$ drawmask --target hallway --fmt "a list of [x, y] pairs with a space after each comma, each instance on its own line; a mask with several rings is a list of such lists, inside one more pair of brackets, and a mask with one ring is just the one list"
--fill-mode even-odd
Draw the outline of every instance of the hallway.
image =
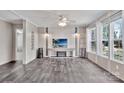
[[89, 59], [75, 58], [44, 58], [42, 59], [36, 59], [34, 60], [30, 63], [26, 65], [22, 65], [21, 62], [14, 63], [10, 63], [3, 65], [0, 66], [0, 82], [3, 83], [118, 83], [123, 82], [117, 78], [104, 70], [100, 68], [96, 65], [88, 60]]

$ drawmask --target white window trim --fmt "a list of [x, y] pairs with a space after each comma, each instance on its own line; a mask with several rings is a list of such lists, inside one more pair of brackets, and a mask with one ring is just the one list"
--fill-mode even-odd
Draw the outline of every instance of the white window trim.
[[[100, 21], [101, 22], [97, 22], [99, 23], [95, 25], [97, 26], [93, 28], [88, 28], [88, 33], [92, 31], [90, 30], [96, 29], [96, 52], [94, 52], [90, 49], [92, 48], [88, 48], [92, 46], [88, 43], [92, 43], [90, 42], [92, 41], [89, 41], [90, 36], [89, 38], [87, 34], [87, 41], [88, 39], [87, 43], [88, 42], [87, 44], [88, 52], [94, 54], [98, 55], [99, 56], [103, 57], [110, 60], [111, 61], [118, 63], [124, 64], [124, 10], [123, 12], [116, 15], [115, 16], [115, 17], [108, 18], [107, 21], [108, 19], [107, 23], [110, 25], [109, 40], [108, 39], [109, 43], [109, 47], [108, 45], [109, 49], [109, 56], [108, 57], [103, 55], [101, 50], [101, 46], [102, 42], [103, 41], [101, 36], [103, 35], [97, 31], [103, 32], [102, 31], [103, 27], [103, 25], [98, 25], [101, 24], [105, 24], [106, 22], [104, 23]], [[112, 34], [113, 34], [111, 25], [113, 21], [120, 19], [121, 17], [122, 19], [122, 32], [123, 36], [122, 37], [123, 51], [123, 61], [120, 61], [113, 58], [114, 57], [113, 52], [113, 43], [114, 39]], [[112, 19], [113, 18], [115, 19]]]
[[109, 60], [117, 63], [124, 64], [124, 62], [122, 61], [120, 61], [115, 59], [111, 59]]
[[[105, 55], [103, 55], [103, 50], [102, 49], [104, 48], [102, 47], [102, 41], [105, 41], [105, 39], [103, 39], [103, 25], [105, 25], [105, 24], [109, 24], [110, 27], [110, 23], [107, 22], [107, 23], [102, 23], [101, 31], [102, 33], [100, 34], [101, 36], [100, 40], [101, 41], [100, 43], [102, 48], [100, 49], [100, 56], [109, 59], [110, 58], [110, 36], [108, 40], [106, 40], [106, 41], [108, 41], [109, 44], [108, 44], [108, 48], [109, 48], [109, 56], [105, 56]], [[109, 35], [110, 35], [110, 30], [109, 30]], [[111, 29], [109, 28], [109, 29]]]
[[122, 38], [123, 50], [123, 62], [124, 60], [124, 11], [122, 11], [122, 35], [123, 33]]
[[[98, 53], [97, 52], [97, 29], [98, 28], [94, 27], [89, 29], [90, 33], [90, 46], [89, 47], [90, 51], [88, 51], [94, 54]], [[95, 35], [96, 33], [96, 40], [91, 40], [91, 34], [92, 30], [96, 30]], [[91, 42], [93, 42], [91, 41], [96, 42], [96, 51], [92, 51], [91, 46]]]
[[[122, 17], [118, 17], [116, 20], [112, 20], [112, 21], [106, 23], [110, 25], [110, 30], [109, 33], [111, 34], [109, 35], [109, 46], [108, 46], [109, 47], [109, 56], [107, 57], [107, 56], [105, 56], [102, 54], [102, 50], [100, 50], [100, 56], [106, 58], [106, 59], [110, 59], [110, 60], [118, 63], [124, 64], [124, 62], [123, 61], [124, 61], [124, 52], [123, 52], [123, 61], [118, 60], [114, 59], [114, 53], [113, 53], [114, 51], [113, 51], [113, 41], [114, 41], [113, 32], [114, 31], [112, 26], [112, 22], [114, 22], [114, 21], [121, 19]], [[122, 25], [122, 33], [124, 35], [124, 29], [123, 29], [124, 28], [124, 16], [122, 20], [123, 20], [122, 23], [123, 25]], [[122, 39], [120, 39], [120, 40], [122, 40], [122, 44], [123, 44], [123, 51], [124, 51], [124, 36], [122, 36]], [[102, 34], [101, 34], [101, 37], [100, 40], [102, 42], [103, 40], [102, 40]], [[103, 29], [103, 25], [102, 25], [102, 29]], [[102, 24], [105, 24], [105, 23], [102, 23]], [[101, 43], [101, 44], [103, 44]], [[119, 40], [119, 39], [118, 39]], [[97, 42], [98, 43], [98, 42]]]
[[[110, 42], [111, 40], [110, 47], [110, 60], [120, 63], [124, 63], [123, 61], [124, 61], [124, 51], [123, 52], [123, 59], [122, 61], [114, 59], [114, 42], [115, 38], [114, 40], [114, 35], [113, 22], [122, 18], [119, 18], [113, 21], [111, 21], [110, 26]], [[123, 45], [124, 47], [123, 40], [124, 42], [123, 38], [124, 36], [122, 35], [122, 39], [121, 38], [120, 40], [122, 40], [122, 42]], [[123, 35], [123, 24], [122, 26], [122, 33]], [[123, 23], [123, 18], [122, 20], [122, 25]], [[118, 41], [120, 39], [117, 39]], [[124, 48], [123, 46], [123, 51], [124, 49]]]

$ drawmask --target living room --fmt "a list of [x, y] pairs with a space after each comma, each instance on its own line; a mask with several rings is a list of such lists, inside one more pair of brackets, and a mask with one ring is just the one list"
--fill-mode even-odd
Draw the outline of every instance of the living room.
[[[123, 57], [124, 59], [123, 52], [124, 48], [123, 47], [123, 37], [122, 32], [123, 34], [122, 26], [123, 20], [123, 10], [45, 10], [47, 11], [39, 10], [0, 10], [1, 21], [0, 28], [1, 42], [7, 42], [2, 44], [0, 52], [4, 54], [0, 56], [1, 57], [0, 61], [2, 74], [0, 82], [23, 82], [21, 83], [30, 82], [36, 82], [47, 83], [51, 82], [56, 83], [63, 82], [70, 83], [82, 82], [80, 83], [87, 82], [123, 82], [124, 78], [123, 69]], [[19, 76], [14, 77], [15, 73], [20, 73], [21, 70], [23, 70]], [[6, 68], [6, 70], [12, 72], [3, 73], [5, 70], [2, 68]], [[30, 79], [29, 80], [25, 79], [25, 76]], [[99, 73], [99, 77], [97, 77], [97, 73]], [[7, 68], [9, 64], [9, 69]], [[25, 75], [25, 70], [27, 71]], [[91, 69], [87, 69], [90, 67]], [[93, 70], [98, 69], [95, 71]], [[66, 76], [65, 71], [67, 74]]]
[[18, 93], [16, 92], [23, 93], [27, 92], [30, 93], [52, 93], [50, 92], [59, 93], [73, 93], [77, 92], [80, 93], [84, 92], [89, 93], [123, 93], [124, 85], [123, 87], [124, 77], [124, 6], [122, 0], [113, 0], [115, 1], [107, 0], [103, 1], [99, 0], [41, 0], [2, 0], [0, 4], [0, 87], [1, 93]]

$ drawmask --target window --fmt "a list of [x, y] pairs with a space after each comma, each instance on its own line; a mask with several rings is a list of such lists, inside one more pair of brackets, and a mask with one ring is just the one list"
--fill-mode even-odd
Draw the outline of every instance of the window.
[[114, 59], [119, 61], [123, 61], [123, 51], [122, 38], [122, 19], [119, 19], [111, 23], [113, 24], [112, 28], [113, 26], [113, 32], [112, 30], [113, 36], [113, 57]]
[[91, 50], [92, 52], [96, 52], [96, 28], [95, 28], [91, 30]]
[[[87, 32], [87, 38], [88, 42], [87, 44], [89, 53], [90, 52], [98, 53], [97, 54], [97, 55], [101, 54], [100, 55], [109, 59], [112, 60], [119, 62], [123, 62], [124, 60], [124, 45], [123, 40], [124, 36], [122, 35], [124, 35], [122, 29], [123, 29], [122, 26], [123, 21], [122, 20], [122, 12], [120, 11], [102, 20], [96, 24], [96, 27], [91, 29], [89, 28]], [[96, 28], [97, 27], [99, 28]]]
[[109, 30], [110, 32], [109, 27], [110, 27], [109, 24], [103, 24], [102, 35], [102, 55], [108, 57], [109, 55]]

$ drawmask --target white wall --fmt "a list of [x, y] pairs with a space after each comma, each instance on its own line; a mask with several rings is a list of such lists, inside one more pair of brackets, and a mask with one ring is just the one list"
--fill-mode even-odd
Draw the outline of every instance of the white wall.
[[[24, 60], [23, 58], [24, 64], [26, 64], [30, 62], [34, 59], [36, 58], [38, 46], [38, 28], [34, 25], [31, 23], [27, 21], [24, 21], [23, 23], [24, 37], [24, 45], [23, 43], [24, 47]], [[31, 34], [33, 30], [34, 32], [34, 49], [31, 48], [32, 42], [31, 43], [32, 38], [31, 40]]]
[[41, 27], [43, 28], [39, 27], [38, 30], [38, 46], [39, 48], [43, 48], [43, 56], [46, 56], [46, 48], [45, 35], [45, 28]]
[[[124, 63], [122, 63], [112, 60], [109, 58], [108, 58], [101, 56], [99, 52], [96, 52], [96, 54], [89, 51], [89, 50], [87, 51], [88, 53], [88, 59], [90, 59], [90, 60], [98, 65], [111, 73], [121, 79], [124, 80]], [[101, 19], [103, 19], [107, 17], [108, 15], [112, 14], [111, 11], [110, 14], [105, 15], [107, 16], [104, 16], [100, 19], [96, 21], [97, 31], [98, 30], [100, 31], [99, 27], [98, 29], [98, 25], [97, 23], [99, 23]], [[102, 50], [100, 48], [101, 48], [99, 44], [101, 43], [98, 41], [100, 41], [99, 37], [100, 38], [97, 34], [97, 43], [99, 43], [97, 46], [98, 49], [99, 47], [99, 49], [96, 50]], [[124, 20], [124, 11], [122, 17]], [[87, 39], [89, 39], [88, 35], [87, 34]], [[123, 28], [123, 34], [124, 32], [124, 26]], [[100, 23], [99, 25], [101, 25]], [[88, 29], [87, 30], [88, 32]], [[88, 43], [87, 44], [88, 46]]]
[[13, 44], [12, 38], [12, 34], [13, 36], [12, 31], [12, 25], [6, 22], [0, 20], [0, 65], [3, 64], [4, 64], [13, 60], [13, 57], [12, 54], [13, 56], [12, 49], [13, 51], [12, 46], [12, 42]]
[[80, 48], [86, 48], [86, 40], [87, 42], [86, 37], [86, 27], [79, 27], [79, 32], [80, 36], [79, 45]]
[[124, 64], [111, 60], [108, 59], [104, 57], [97, 55], [93, 53], [88, 52], [88, 59], [90, 59], [90, 60], [98, 65], [111, 73], [121, 79], [124, 80]]
[[[59, 27], [49, 27], [48, 30], [49, 34], [49, 38], [48, 43], [49, 41], [48, 46], [48, 48], [52, 48], [52, 39], [61, 38], [67, 38], [68, 40], [68, 48], [75, 48], [75, 39], [74, 35], [75, 31], [75, 27], [63, 27], [65, 28]], [[86, 30], [85, 29], [81, 27], [82, 28], [78, 28], [78, 31], [80, 35], [78, 39], [78, 49], [81, 47], [82, 48], [86, 47], [86, 41], [84, 40], [86, 40], [85, 36], [86, 38], [85, 33], [86, 35]], [[46, 51], [45, 53], [46, 48], [45, 35], [44, 37], [45, 33], [45, 28], [39, 28], [39, 47], [44, 48], [44, 56], [46, 55]], [[55, 56], [56, 55], [53, 51], [52, 55]], [[81, 36], [81, 41], [79, 41], [79, 39]], [[79, 42], [81, 44], [79, 47]], [[79, 56], [79, 52], [78, 50], [78, 54]]]
[[[52, 48], [52, 40], [54, 39], [63, 38], [67, 38], [68, 40], [68, 46], [66, 47], [71, 48], [75, 48], [75, 38], [74, 37], [75, 27], [69, 27], [61, 28], [63, 27], [60, 27], [56, 28], [49, 28], [49, 35], [50, 33], [49, 39], [49, 43], [48, 44], [49, 48]], [[55, 56], [56, 56], [56, 53], [52, 52], [52, 55]], [[67, 55], [68, 55], [68, 54], [67, 53]]]
[[66, 28], [57, 27], [59, 28], [49, 28], [49, 35], [50, 33], [49, 40], [49, 48], [52, 48], [52, 39], [63, 38], [67, 38], [68, 40], [68, 46], [66, 47], [70, 48], [74, 48], [75, 46], [74, 40], [74, 36], [75, 28], [73, 27], [68, 27], [70, 28], [64, 27]]

